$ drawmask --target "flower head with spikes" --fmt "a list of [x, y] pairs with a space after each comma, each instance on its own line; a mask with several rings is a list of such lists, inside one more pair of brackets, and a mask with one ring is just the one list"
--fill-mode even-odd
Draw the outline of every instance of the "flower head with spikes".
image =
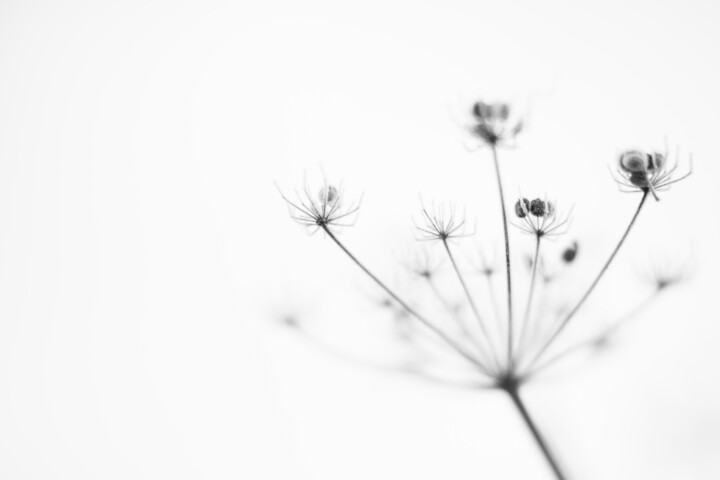
[[471, 133], [490, 146], [507, 146], [523, 128], [523, 124], [521, 120], [511, 120], [510, 111], [510, 106], [506, 103], [486, 103], [478, 100], [473, 106], [472, 111], [473, 123], [470, 127]]
[[675, 173], [678, 167], [677, 163], [668, 167], [667, 155], [655, 152], [650, 153], [639, 150], [627, 150], [620, 154], [614, 180], [618, 183], [622, 192], [650, 192], [657, 201], [660, 201], [657, 192], [667, 190], [669, 186], [689, 176], [692, 172], [692, 161], [688, 171], [680, 177], [675, 177]]
[[570, 220], [570, 214], [563, 217], [558, 217], [556, 207], [552, 202], [538, 198], [531, 200], [531, 201], [526, 198], [517, 199], [514, 209], [517, 218], [521, 220], [520, 224], [514, 225], [526, 233], [539, 237], [557, 235], [561, 235], [567, 231], [566, 227]]
[[344, 192], [341, 184], [336, 187], [325, 182], [316, 195], [312, 194], [308, 186], [305, 186], [302, 193], [296, 192], [297, 199], [293, 202], [280, 192], [282, 197], [288, 205], [292, 219], [298, 223], [309, 228], [311, 234], [322, 228], [350, 226], [354, 223], [348, 221], [359, 209], [360, 201], [354, 201], [346, 206], [344, 202]]
[[439, 240], [444, 242], [451, 238], [469, 236], [462, 233], [466, 222], [463, 214], [458, 217], [454, 205], [447, 208], [433, 208], [430, 213], [424, 206], [422, 209], [424, 223], [423, 227], [416, 225], [416, 227], [422, 234], [420, 240]]

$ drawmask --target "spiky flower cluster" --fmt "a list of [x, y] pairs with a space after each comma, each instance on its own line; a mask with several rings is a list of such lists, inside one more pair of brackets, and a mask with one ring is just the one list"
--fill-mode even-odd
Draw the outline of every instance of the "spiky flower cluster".
[[619, 155], [615, 180], [620, 186], [622, 192], [650, 192], [657, 201], [660, 201], [657, 192], [666, 190], [671, 185], [689, 176], [692, 171], [692, 161], [689, 171], [679, 177], [673, 176], [678, 167], [677, 163], [668, 168], [667, 155], [655, 152], [650, 153], [638, 150], [626, 150]]
[[558, 217], [556, 208], [552, 202], [538, 198], [531, 200], [531, 201], [524, 197], [517, 200], [514, 208], [516, 217], [520, 219], [521, 223], [517, 227], [527, 233], [540, 237], [550, 235], [559, 235], [566, 232], [566, 227], [570, 219], [569, 215], [564, 217]]
[[[688, 176], [690, 171], [679, 177], [674, 176], [677, 166], [668, 167], [667, 155], [628, 149], [619, 156], [615, 180], [626, 191], [643, 193], [635, 210], [617, 243], [582, 295], [568, 306], [559, 308], [548, 305], [547, 296], [550, 281], [562, 276], [563, 271], [576, 263], [579, 242], [573, 241], [556, 256], [554, 266], [543, 255], [544, 238], [567, 233], [571, 213], [560, 215], [556, 203], [540, 198], [520, 198], [508, 209], [515, 214], [518, 229], [535, 237], [534, 254], [528, 257], [529, 277], [525, 286], [526, 299], [522, 316], [514, 310], [519, 287], [513, 282], [511, 244], [500, 169], [497, 148], [508, 144], [522, 130], [522, 121], [511, 122], [508, 104], [476, 102], [472, 108], [473, 125], [471, 131], [492, 149], [503, 223], [504, 233], [506, 308], [500, 308], [494, 286], [496, 267], [485, 264], [481, 269], [489, 292], [481, 297], [459, 259], [453, 239], [472, 236], [464, 231], [466, 217], [457, 214], [455, 207], [422, 209], [422, 223], [416, 226], [422, 240], [433, 240], [441, 246], [452, 268], [452, 274], [463, 307], [458, 308], [457, 299], [447, 297], [448, 288], [438, 287], [438, 263], [425, 261], [409, 269], [425, 281], [432, 294], [444, 308], [446, 317], [430, 318], [421, 312], [417, 302], [407, 301], [359, 260], [334, 234], [335, 228], [348, 225], [347, 219], [358, 210], [359, 201], [345, 205], [342, 188], [325, 183], [315, 196], [307, 186], [294, 202], [283, 196], [294, 220], [314, 232], [320, 229], [385, 293], [384, 303], [403, 313], [403, 324], [411, 322], [431, 336], [448, 352], [464, 360], [472, 375], [488, 380], [490, 386], [507, 392], [523, 415], [558, 479], [564, 478], [560, 467], [534, 426], [519, 396], [519, 388], [538, 373], [565, 356], [566, 352], [551, 356], [547, 355], [604, 276], [627, 238], [650, 194], [657, 198], [657, 193]], [[681, 277], [677, 275], [664, 275], [656, 283], [658, 292]], [[542, 302], [534, 300], [539, 289], [544, 293]]]
[[345, 223], [350, 218], [359, 210], [360, 201], [355, 201], [346, 206], [344, 202], [344, 196], [342, 186], [337, 187], [325, 183], [314, 196], [307, 185], [303, 188], [303, 193], [296, 192], [297, 200], [291, 201], [285, 195], [281, 193], [282, 198], [287, 202], [291, 218], [301, 225], [309, 227], [311, 235], [320, 229], [327, 229], [328, 227], [351, 226], [353, 222]]
[[472, 110], [473, 122], [469, 130], [484, 142], [490, 146], [506, 145], [520, 133], [523, 127], [522, 120], [512, 120], [510, 115], [511, 111], [508, 104], [499, 102], [495, 103], [486, 103], [479, 101], [473, 105]]

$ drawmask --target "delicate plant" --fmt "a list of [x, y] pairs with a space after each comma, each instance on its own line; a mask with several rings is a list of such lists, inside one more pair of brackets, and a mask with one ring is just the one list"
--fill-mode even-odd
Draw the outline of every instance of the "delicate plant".
[[[448, 352], [465, 361], [459, 368], [486, 380], [485, 387], [498, 389], [508, 394], [558, 479], [566, 478], [563, 469], [535, 424], [520, 395], [520, 388], [537, 374], [572, 353], [604, 342], [626, 318], [622, 317], [599, 335], [552, 356], [548, 353], [584, 305], [613, 262], [636, 222], [650, 194], [659, 201], [658, 193], [690, 175], [691, 171], [676, 177], [677, 164], [669, 168], [666, 154], [627, 150], [619, 155], [615, 176], [623, 191], [639, 193], [639, 202], [619, 240], [589, 285], [570, 307], [552, 308], [544, 295], [536, 301], [537, 288], [546, 288], [576, 262], [579, 246], [577, 241], [569, 242], [550, 266], [542, 253], [545, 238], [565, 235], [570, 223], [570, 213], [561, 215], [555, 203], [541, 198], [529, 199], [521, 197], [511, 206], [510, 215], [514, 214], [515, 222], [509, 222], [498, 155], [499, 147], [510, 147], [522, 129], [522, 121], [512, 120], [508, 104], [476, 102], [471, 109], [472, 123], [467, 130], [492, 152], [502, 217], [504, 252], [506, 308], [501, 310], [495, 303], [495, 293], [492, 287], [497, 268], [482, 255], [481, 264], [475, 270], [486, 279], [488, 287], [487, 303], [492, 303], [492, 322], [488, 318], [488, 313], [478, 301], [478, 293], [473, 291], [466, 271], [459, 260], [453, 241], [475, 234], [466, 232], [465, 218], [453, 207], [421, 209], [421, 220], [415, 224], [420, 240], [441, 245], [462, 298], [460, 303], [448, 297], [436, 284], [440, 264], [425, 252], [408, 265], [408, 270], [423, 281], [448, 314], [445, 323], [428, 317], [379, 278], [340, 241], [336, 234], [337, 228], [349, 225], [348, 220], [358, 209], [358, 202], [347, 202], [341, 188], [326, 183], [315, 196], [307, 186], [293, 201], [284, 196], [294, 220], [310, 229], [311, 233], [321, 230], [387, 295], [384, 305], [405, 321], [411, 320]], [[515, 316], [513, 296], [516, 292], [512, 274], [509, 224], [535, 238], [534, 254], [529, 259], [529, 285], [522, 316]], [[655, 288], [649, 300], [683, 277], [677, 269], [655, 269], [651, 275]], [[631, 312], [628, 317], [645, 307], [643, 302]], [[410, 342], [415, 349], [422, 348], [417, 342]]]

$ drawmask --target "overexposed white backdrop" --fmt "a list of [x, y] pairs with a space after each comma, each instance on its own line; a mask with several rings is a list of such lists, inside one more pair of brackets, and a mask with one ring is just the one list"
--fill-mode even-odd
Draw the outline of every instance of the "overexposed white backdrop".
[[[365, 197], [357, 224], [341, 235], [384, 279], [401, 281], [396, 255], [413, 244], [412, 219], [422, 198], [464, 203], [483, 241], [497, 245], [501, 232], [489, 151], [468, 151], [462, 129], [469, 104], [477, 98], [510, 100], [528, 122], [515, 150], [502, 153], [507, 193], [544, 192], [575, 211], [570, 237], [581, 242], [582, 282], [588, 282], [631, 214], [637, 198], [618, 192], [607, 171], [621, 149], [679, 147], [682, 166], [693, 153], [695, 174], [650, 204], [593, 304], [598, 311], [621, 312], [642, 288], [633, 273], [653, 257], [693, 258], [692, 275], [644, 311], [606, 354], [570, 364], [527, 388], [527, 402], [574, 479], [711, 479], [720, 477], [720, 365], [717, 290], [720, 267], [720, 217], [716, 209], [720, 67], [716, 52], [720, 6], [710, 1], [535, 2], [529, 1], [268, 2], [194, 1], [4, 1], [0, 2], [0, 479], [399, 479], [547, 479], [550, 473], [508, 400], [499, 393], [455, 389], [347, 362], [284, 328], [275, 320], [289, 312], [305, 315], [317, 333], [343, 351], [381, 362], [393, 357], [382, 327], [385, 318], [371, 303], [377, 292], [321, 233], [310, 237], [291, 221], [274, 183], [287, 192], [321, 172]], [[529, 252], [531, 241], [514, 231], [513, 244]]]

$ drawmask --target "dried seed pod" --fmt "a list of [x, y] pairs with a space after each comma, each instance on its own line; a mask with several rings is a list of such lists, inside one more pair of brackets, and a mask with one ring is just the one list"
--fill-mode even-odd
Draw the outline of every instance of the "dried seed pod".
[[527, 212], [530, 210], [530, 202], [525, 198], [517, 200], [514, 208], [517, 217], [521, 218], [525, 218], [527, 216]]
[[318, 197], [321, 203], [326, 204], [331, 204], [335, 202], [338, 196], [338, 191], [334, 186], [330, 185], [329, 186], [321, 188], [318, 194]]
[[473, 115], [480, 120], [484, 120], [489, 119], [492, 115], [492, 107], [489, 105], [481, 101], [478, 101], [473, 106]]
[[530, 210], [529, 208], [531, 214], [537, 217], [541, 217], [546, 215], [547, 211], [546, 207], [546, 203], [542, 200], [537, 198], [530, 201]]
[[620, 154], [619, 163], [621, 169], [631, 174], [634, 173], [645, 173], [648, 169], [648, 165], [652, 164], [652, 156], [642, 151], [634, 150], [630, 150]]
[[578, 242], [573, 242], [570, 246], [565, 249], [562, 254], [562, 260], [566, 263], [572, 263], [575, 259], [577, 255], [578, 249]]

